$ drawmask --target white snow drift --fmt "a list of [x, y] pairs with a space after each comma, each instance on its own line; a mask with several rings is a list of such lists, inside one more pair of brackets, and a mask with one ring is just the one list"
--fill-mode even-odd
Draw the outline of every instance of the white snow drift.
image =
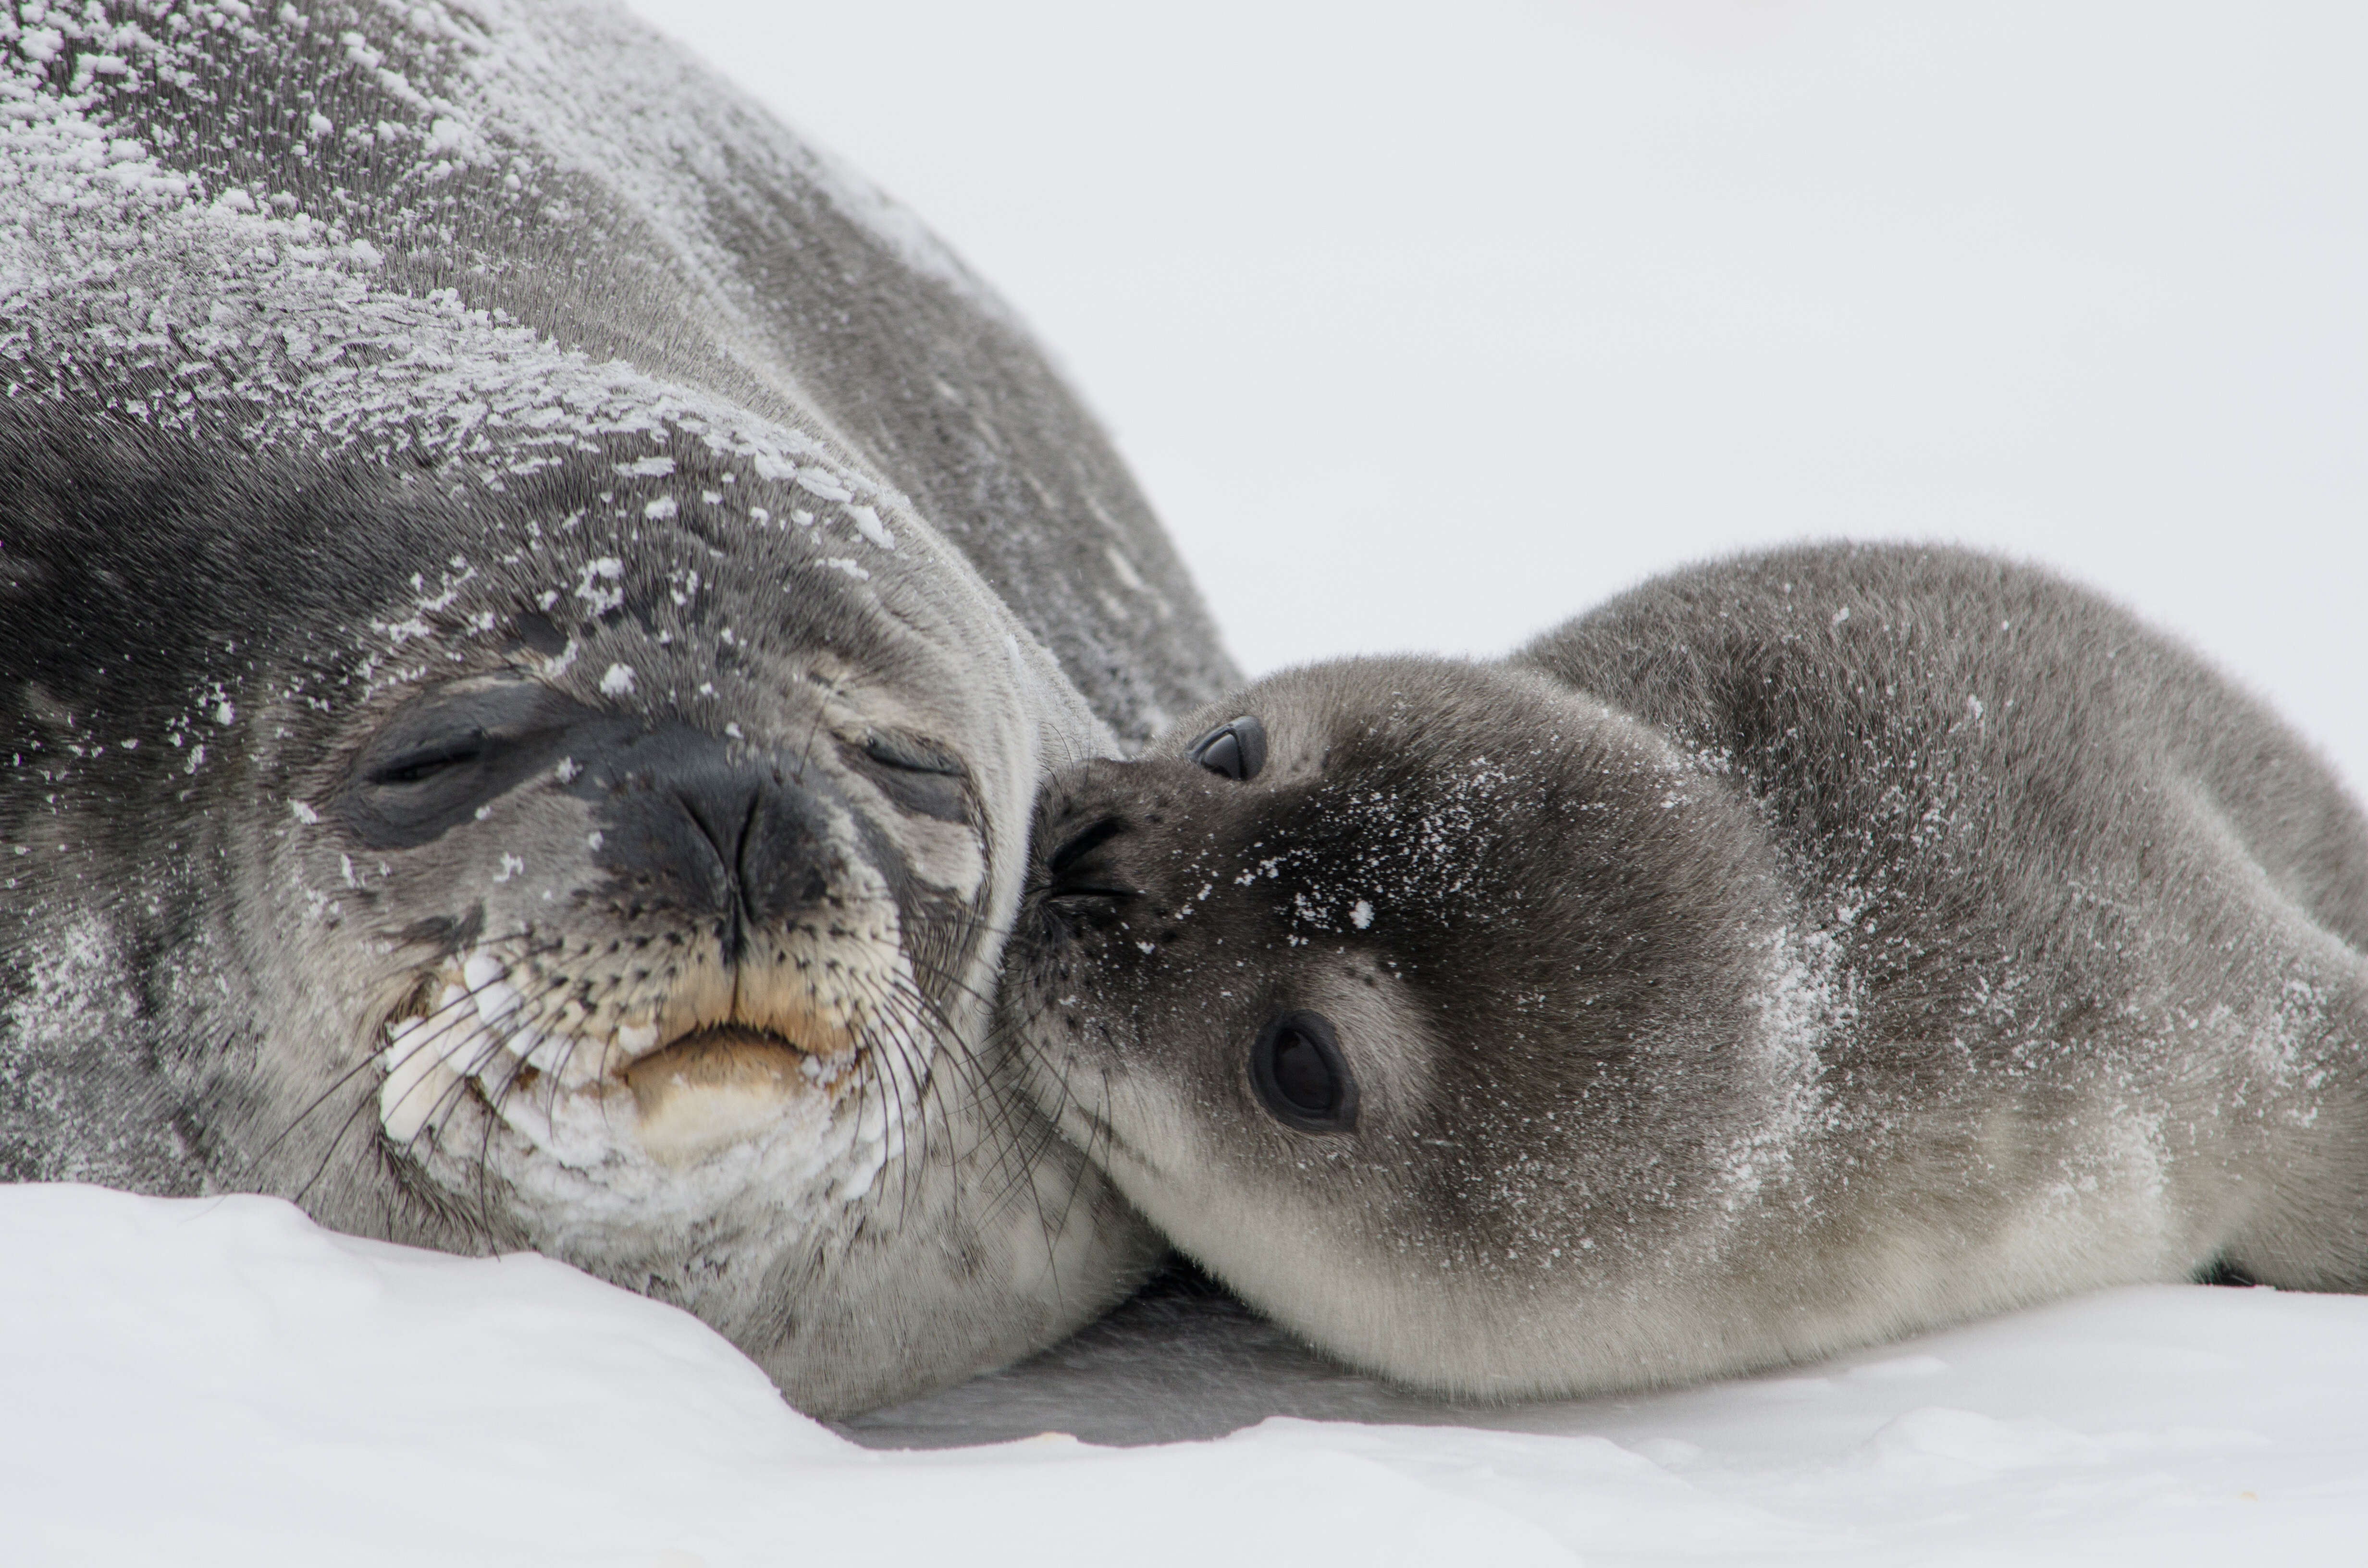
[[1643, 1399], [1508, 1408], [1497, 1429], [1270, 1420], [1218, 1441], [1111, 1450], [1057, 1437], [939, 1452], [871, 1452], [787, 1409], [760, 1371], [693, 1318], [536, 1256], [466, 1260], [332, 1234], [272, 1199], [156, 1199], [74, 1187], [0, 1187], [0, 1557], [13, 1564], [610, 1563], [679, 1568], [741, 1563], [1242, 1563], [2219, 1562], [2237, 1556], [2334, 1562], [2358, 1552], [2368, 1501], [2368, 1301], [2201, 1287], [2120, 1290], [1797, 1372]]

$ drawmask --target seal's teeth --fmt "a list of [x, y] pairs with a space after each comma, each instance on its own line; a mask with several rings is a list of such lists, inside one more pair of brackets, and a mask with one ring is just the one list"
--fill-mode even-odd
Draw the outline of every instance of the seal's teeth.
[[544, 1108], [534, 1096], [523, 1094], [506, 1096], [498, 1103], [498, 1113], [505, 1122], [539, 1147], [549, 1148], [552, 1142], [552, 1127]]
[[596, 1082], [603, 1077], [610, 1048], [605, 1043], [576, 1035], [541, 1035], [526, 1060], [538, 1070], [553, 1075], [560, 1085], [568, 1088], [579, 1088]]
[[618, 1047], [631, 1057], [637, 1057], [653, 1050], [657, 1042], [657, 1030], [655, 1024], [622, 1024], [617, 1029], [615, 1038]]
[[454, 1030], [456, 1038], [453, 1046], [444, 1053], [447, 1062], [465, 1076], [495, 1075], [510, 1061], [501, 1038], [481, 1028], [472, 1028]]
[[507, 1094], [525, 1064], [498, 1047], [485, 1051], [471, 1074], [487, 1095], [506, 1103], [507, 1098], [516, 1097]]
[[504, 978], [507, 972], [506, 967], [499, 959], [484, 952], [472, 952], [463, 962], [461, 972], [464, 984], [472, 992], [481, 991]]
[[472, 1074], [495, 1049], [483, 1029], [463, 1017], [448, 1019], [442, 1026], [432, 1030], [423, 1044], [425, 1053], [438, 1057], [451, 1069], [464, 1076]]
[[461, 1081], [435, 1051], [416, 1046], [405, 1048], [397, 1045], [382, 1055], [389, 1070], [379, 1095], [381, 1121], [388, 1135], [396, 1142], [409, 1144]]
[[483, 1022], [490, 1026], [522, 1006], [524, 997], [503, 979], [496, 978], [472, 988], [478, 1017]]

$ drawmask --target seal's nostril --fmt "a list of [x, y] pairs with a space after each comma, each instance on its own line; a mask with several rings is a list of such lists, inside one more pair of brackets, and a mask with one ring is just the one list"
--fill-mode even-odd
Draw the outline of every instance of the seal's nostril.
[[1047, 863], [1047, 870], [1057, 879], [1080, 859], [1112, 838], [1128, 831], [1128, 824], [1118, 817], [1105, 817], [1073, 835], [1052, 853]]
[[636, 787], [610, 799], [604, 829], [607, 869], [646, 886], [655, 903], [703, 921], [717, 917], [727, 960], [735, 960], [755, 932], [827, 898], [842, 858], [831, 846], [828, 805], [814, 792], [777, 779], [774, 758], [751, 759], [731, 755], [700, 736], [680, 736], [664, 756], [654, 755], [629, 777]]
[[1075, 835], [1055, 849], [1047, 861], [1049, 882], [1043, 896], [1051, 900], [1092, 898], [1130, 899], [1137, 896], [1136, 891], [1117, 882], [1110, 867], [1095, 853], [1112, 839], [1129, 831], [1129, 824], [1118, 817], [1105, 817]]
[[683, 790], [677, 790], [674, 797], [729, 877], [738, 879], [745, 852], [746, 824], [757, 808], [753, 790], [738, 834], [727, 834], [722, 825], [731, 820], [728, 812], [717, 809], [728, 803], [713, 798], [705, 799]]
[[[732, 859], [736, 873], [741, 914], [752, 922], [759, 917], [750, 892], [752, 881], [750, 860], [751, 847], [756, 838], [755, 830], [762, 800], [762, 790], [751, 791], [747, 808], [740, 824]], [[775, 788], [780, 787], [777, 773], [772, 780]]]
[[[672, 791], [674, 801], [697, 832], [677, 836], [675, 852], [685, 859], [682, 881], [695, 886], [700, 881], [689, 863], [700, 859], [702, 846], [713, 863], [697, 868], [706, 874], [708, 898], [702, 902], [723, 916], [715, 926], [724, 964], [735, 964], [746, 946], [746, 926], [750, 915], [746, 876], [746, 824], [757, 810], [757, 790], [748, 790], [748, 806], [735, 813], [731, 811], [732, 780], [716, 778], [712, 773], [698, 777]], [[741, 825], [736, 833], [725, 829], [736, 813]]]

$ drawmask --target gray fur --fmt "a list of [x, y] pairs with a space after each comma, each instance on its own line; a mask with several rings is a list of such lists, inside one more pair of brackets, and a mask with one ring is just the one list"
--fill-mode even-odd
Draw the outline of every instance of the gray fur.
[[[1668, 1382], [1800, 1359], [2086, 1289], [2227, 1270], [2290, 1289], [2358, 1289], [2368, 1275], [2368, 827], [2325, 766], [2270, 713], [2178, 645], [2094, 595], [2032, 569], [1949, 550], [1832, 546], [1723, 562], [1656, 579], [1496, 665], [1371, 658], [1284, 673], [1209, 708], [1138, 763], [1090, 762], [1057, 778], [1040, 811], [1040, 866], [1008, 993], [1040, 1099], [1169, 1236], [1258, 1308], [1343, 1358], [1440, 1392], [1509, 1398]], [[1290, 1007], [1330, 1017], [1362, 1095], [1353, 1132], [1295, 1133], [1265, 1111], [1247, 1077], [1250, 1040]], [[1182, 759], [1197, 731], [1245, 712], [1263, 720], [1270, 759], [1241, 783]], [[1125, 828], [1052, 878], [1041, 859], [1110, 820]]]
[[[1135, 744], [1231, 678], [1190, 584], [1106, 442], [1002, 307], [910, 219], [611, 7], [334, 1], [300, 6], [97, 6], [17, 18], [0, 144], [0, 1176], [282, 1194], [339, 1228], [458, 1251], [529, 1245], [700, 1312], [816, 1413], [852, 1411], [957, 1379], [1052, 1340], [1129, 1289], [1157, 1250], [1141, 1224], [1012, 1090], [985, 1024], [1038, 778], [1050, 765]], [[478, 703], [533, 719], [500, 756], [525, 770], [398, 832], [371, 801], [392, 748]], [[745, 831], [700, 817], [699, 790], [754, 801]], [[809, 858], [750, 861], [759, 839]]]

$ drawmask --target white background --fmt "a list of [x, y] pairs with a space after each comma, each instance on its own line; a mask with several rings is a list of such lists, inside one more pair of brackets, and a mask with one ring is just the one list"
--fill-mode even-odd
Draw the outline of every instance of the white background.
[[917, 211], [1027, 317], [1113, 431], [1176, 537], [1247, 670], [1360, 650], [1496, 653], [1659, 569], [1741, 546], [1820, 536], [1953, 540], [2007, 549], [2069, 570], [2179, 631], [2277, 704], [2361, 786], [2368, 783], [2368, 725], [2358, 722], [2368, 626], [2357, 605], [2368, 580], [2368, 11], [2335, 5], [1809, 4], [1795, 0], [1474, 0], [1447, 5], [1110, 4], [643, 0], [638, 8]]

